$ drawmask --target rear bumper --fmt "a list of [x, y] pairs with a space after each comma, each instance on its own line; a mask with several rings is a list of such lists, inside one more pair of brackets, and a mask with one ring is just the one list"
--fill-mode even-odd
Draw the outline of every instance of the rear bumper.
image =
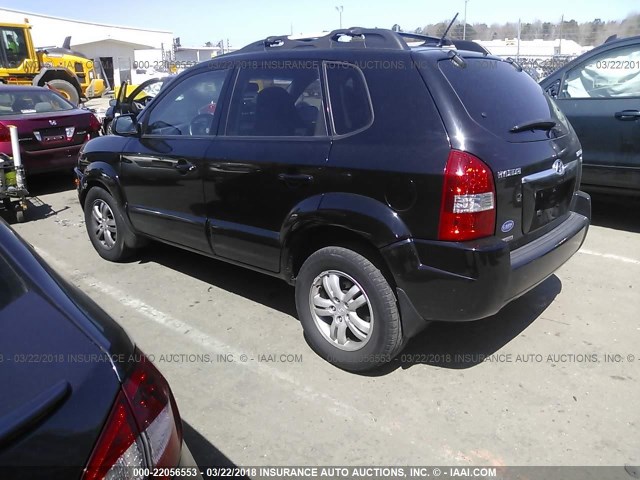
[[425, 320], [466, 321], [484, 318], [496, 313], [509, 302], [530, 290], [550, 276], [579, 249], [585, 239], [590, 222], [590, 197], [580, 191], [576, 196], [575, 206], [566, 220], [550, 232], [518, 249], [511, 251], [507, 242], [494, 238], [464, 243], [428, 241], [410, 239], [385, 247], [382, 252], [398, 286], [398, 294], [405, 332], [410, 336], [418, 331]]

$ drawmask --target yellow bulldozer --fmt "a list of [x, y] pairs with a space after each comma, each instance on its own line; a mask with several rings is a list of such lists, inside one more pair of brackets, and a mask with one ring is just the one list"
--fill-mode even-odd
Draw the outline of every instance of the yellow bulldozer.
[[0, 23], [0, 82], [8, 84], [46, 86], [55, 90], [74, 104], [78, 104], [81, 99], [92, 98], [100, 96], [108, 90], [109, 86], [100, 61], [95, 62], [78, 52], [72, 51], [70, 47], [70, 41], [71, 37], [67, 37], [61, 48], [50, 48], [35, 50], [31, 34], [31, 27], [28, 23], [18, 24]]

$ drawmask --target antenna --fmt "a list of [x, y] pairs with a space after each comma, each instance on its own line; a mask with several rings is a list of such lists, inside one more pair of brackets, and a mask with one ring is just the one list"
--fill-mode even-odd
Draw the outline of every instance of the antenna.
[[448, 26], [444, 32], [440, 40], [437, 45], [438, 47], [442, 47], [444, 43], [445, 38], [452, 26], [456, 20], [459, 14], [459, 11], [453, 18]]

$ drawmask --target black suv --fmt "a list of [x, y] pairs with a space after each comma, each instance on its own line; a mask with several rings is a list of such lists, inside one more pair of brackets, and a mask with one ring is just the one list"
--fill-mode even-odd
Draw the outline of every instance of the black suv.
[[401, 34], [381, 29], [336, 30], [324, 37], [298, 40], [275, 36], [184, 71], [138, 117], [120, 116], [113, 124], [116, 135], [93, 139], [83, 149], [76, 172], [90, 240], [103, 258], [121, 261], [150, 238], [276, 276], [295, 286], [297, 310], [309, 343], [323, 358], [347, 370], [366, 370], [391, 360], [428, 320], [465, 321], [488, 317], [547, 278], [576, 252], [584, 241], [590, 221], [590, 198], [579, 190], [582, 157], [580, 144], [569, 123], [555, 104], [516, 63], [480, 53], [428, 45], [410, 48]]

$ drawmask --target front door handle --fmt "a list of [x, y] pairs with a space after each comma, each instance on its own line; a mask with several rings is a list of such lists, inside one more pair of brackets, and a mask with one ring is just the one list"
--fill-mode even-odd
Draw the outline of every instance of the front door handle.
[[174, 168], [183, 174], [190, 172], [196, 169], [196, 165], [192, 163], [183, 160], [179, 160], [174, 166]]
[[294, 174], [282, 173], [278, 175], [278, 179], [284, 182], [289, 186], [300, 186], [300, 185], [312, 183], [314, 179], [312, 175], [304, 174]]
[[624, 111], [616, 112], [614, 115], [616, 119], [623, 121], [631, 121], [640, 118], [640, 111], [636, 110], [622, 110]]

